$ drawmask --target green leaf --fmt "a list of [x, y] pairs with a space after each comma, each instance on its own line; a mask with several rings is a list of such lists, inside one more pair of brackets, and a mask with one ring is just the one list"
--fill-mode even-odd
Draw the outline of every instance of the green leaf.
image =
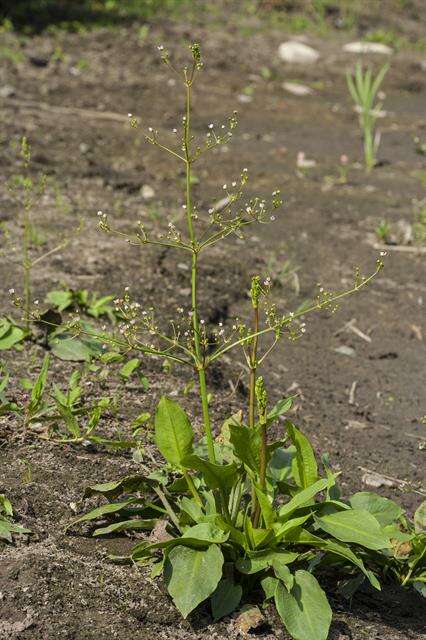
[[128, 361], [123, 365], [119, 371], [119, 375], [124, 379], [127, 380], [132, 374], [140, 365], [140, 360], [137, 358], [133, 358]]
[[255, 472], [258, 472], [259, 466], [259, 453], [261, 449], [261, 435], [259, 429], [257, 428], [250, 429], [242, 425], [229, 423], [230, 439], [235, 454], [239, 459], [243, 463], [250, 469]]
[[5, 317], [0, 320], [0, 350], [8, 350], [16, 344], [22, 341], [25, 337], [25, 332], [24, 330], [8, 321]]
[[125, 520], [118, 522], [113, 523], [107, 526], [96, 529], [93, 533], [93, 536], [98, 536], [105, 535], [122, 531], [135, 530], [149, 530], [153, 529], [158, 521], [158, 519], [132, 519], [128, 520]]
[[109, 503], [101, 506], [94, 509], [74, 520], [68, 525], [67, 524], [66, 530], [78, 523], [85, 522], [97, 519], [124, 510], [128, 505], [141, 501], [138, 499], [133, 497], [118, 503]]
[[10, 522], [4, 518], [0, 517], [0, 539], [4, 539], [8, 542], [12, 542], [12, 533], [31, 533], [31, 531], [19, 525]]
[[275, 596], [275, 592], [279, 583], [278, 579], [272, 576], [265, 576], [260, 582], [263, 590], [265, 594], [265, 600], [269, 600]]
[[127, 476], [120, 480], [90, 486], [85, 490], [83, 498], [87, 498], [94, 495], [103, 495], [108, 499], [113, 499], [122, 494], [127, 493], [131, 493], [139, 491], [146, 491], [148, 487], [157, 484], [143, 475], [133, 475], [131, 476]]
[[186, 414], [177, 403], [171, 400], [166, 397], [162, 397], [158, 405], [155, 417], [155, 439], [157, 447], [168, 462], [176, 467], [181, 467], [183, 459], [187, 456], [192, 453], [194, 434], [189, 420]]
[[271, 423], [277, 419], [282, 415], [290, 410], [293, 402], [293, 400], [296, 396], [291, 397], [282, 399], [278, 401], [272, 409], [267, 415], [267, 424]]
[[277, 448], [273, 453], [268, 467], [268, 477], [270, 477], [276, 482], [288, 481], [292, 479], [292, 464], [295, 454], [295, 448], [293, 445], [285, 449], [281, 447]]
[[7, 515], [8, 516], [13, 516], [13, 509], [12, 505], [10, 501], [4, 494], [0, 494], [0, 514], [3, 513]]
[[261, 512], [266, 528], [269, 529], [273, 524], [276, 518], [276, 513], [273, 508], [271, 499], [256, 486], [255, 489], [256, 495], [260, 506]]
[[298, 508], [310, 503], [314, 496], [321, 491], [330, 486], [330, 484], [335, 480], [332, 478], [324, 478], [318, 480], [313, 484], [302, 490], [298, 493], [279, 509], [278, 514], [280, 521], [286, 521], [293, 512]]
[[226, 542], [230, 534], [225, 532], [210, 522], [202, 522], [186, 529], [181, 539], [187, 538], [194, 539], [211, 544], [215, 543], [220, 544]]
[[367, 570], [361, 558], [358, 557], [350, 548], [346, 546], [331, 540], [325, 540], [322, 548], [325, 552], [338, 556], [347, 560], [352, 564], [358, 567], [361, 571], [369, 580], [373, 587], [379, 590], [381, 589], [380, 584], [374, 574], [369, 570]]
[[398, 519], [404, 514], [404, 510], [395, 502], [372, 492], [358, 492], [349, 498], [349, 502], [352, 508], [358, 510], [366, 510], [374, 516], [382, 527], [391, 524]]
[[63, 333], [56, 336], [50, 340], [49, 345], [54, 355], [62, 360], [69, 361], [81, 361], [90, 362], [91, 358], [99, 352], [98, 350], [94, 350], [92, 342], [73, 337], [72, 334]]
[[294, 584], [294, 577], [287, 565], [274, 560], [272, 564], [273, 569], [276, 577], [283, 582], [287, 589], [291, 590]]
[[202, 473], [205, 483], [209, 489], [220, 489], [226, 493], [230, 490], [237, 477], [238, 467], [233, 463], [222, 465], [212, 463], [194, 454], [186, 456], [181, 463], [187, 468], [196, 470]]
[[391, 547], [390, 540], [384, 534], [377, 520], [368, 511], [351, 509], [343, 511], [337, 512], [315, 519], [319, 527], [334, 537], [344, 542], [351, 542], [373, 550], [379, 550]]
[[241, 585], [235, 584], [230, 578], [225, 578], [220, 581], [215, 591], [211, 597], [211, 605], [214, 622], [233, 612], [238, 606], [241, 600], [242, 594], [242, 589]]
[[319, 585], [315, 577], [307, 571], [299, 570], [294, 575], [294, 583], [290, 592], [281, 582], [277, 587], [275, 595], [275, 602], [277, 610], [287, 630], [294, 640], [327, 640], [332, 614], [326, 595]]
[[281, 565], [290, 564], [298, 558], [299, 553], [290, 551], [259, 551], [253, 553], [249, 556], [242, 558], [238, 558], [235, 565], [239, 572], [248, 575], [260, 572], [272, 566], [274, 562], [278, 563]]
[[47, 293], [45, 300], [52, 305], [57, 308], [60, 312], [66, 309], [72, 305], [73, 299], [73, 295], [71, 290], [55, 290]]
[[318, 469], [314, 453], [311, 445], [309, 441], [288, 419], [285, 424], [288, 434], [292, 442], [296, 449], [295, 463], [293, 466], [293, 472], [297, 484], [303, 488], [308, 487], [318, 480]]
[[184, 618], [215, 591], [222, 576], [223, 556], [218, 546], [213, 544], [206, 550], [197, 550], [182, 546], [177, 546], [170, 551], [165, 566], [165, 580], [168, 591], [178, 609]]
[[426, 530], [426, 501], [423, 501], [417, 509], [414, 515], [414, 523], [416, 532], [420, 532]]
[[34, 385], [32, 389], [28, 411], [30, 415], [34, 414], [40, 406], [43, 394], [46, 384], [49, 364], [50, 360], [50, 356], [47, 354], [44, 358], [40, 372]]

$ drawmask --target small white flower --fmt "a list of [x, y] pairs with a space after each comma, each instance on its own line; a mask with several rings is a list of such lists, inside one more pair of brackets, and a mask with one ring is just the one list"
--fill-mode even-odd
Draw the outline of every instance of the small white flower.
[[152, 126], [151, 128], [150, 126], [148, 129], [149, 132], [152, 132], [153, 130]]
[[14, 288], [10, 288], [9, 290], [9, 294], [12, 295], [15, 293], [15, 289]]
[[212, 123], [211, 122], [208, 126], [209, 129], [213, 129], [214, 128], [214, 124]]
[[273, 215], [271, 215], [270, 218], [271, 221], [275, 221], [275, 216]]
[[232, 184], [233, 187], [235, 187], [237, 183], [235, 182], [237, 181], [233, 181]]
[[222, 188], [225, 190], [227, 189], [227, 184], [224, 184]]
[[387, 252], [385, 251], [381, 251], [380, 254], [380, 256], [385, 257], [383, 256], [387, 256]]
[[99, 217], [103, 215], [103, 213], [100, 209], [97, 213], [97, 214]]
[[177, 128], [173, 128], [172, 132], [173, 130], [173, 133], [177, 133]]
[[159, 51], [163, 51], [164, 49], [164, 45], [158, 45], [157, 48]]
[[39, 300], [34, 300], [34, 305], [38, 305], [39, 304]]
[[130, 119], [132, 117], [132, 113], [128, 112], [130, 113], [127, 114]]

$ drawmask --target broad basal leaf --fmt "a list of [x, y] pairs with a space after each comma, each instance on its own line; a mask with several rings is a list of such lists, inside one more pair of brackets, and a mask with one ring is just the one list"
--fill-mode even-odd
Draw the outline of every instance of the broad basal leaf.
[[296, 449], [296, 454], [293, 466], [293, 473], [297, 484], [303, 488], [310, 487], [318, 478], [318, 472], [317, 465], [313, 449], [309, 441], [290, 421], [286, 421], [286, 429], [291, 440]]
[[24, 330], [8, 321], [5, 317], [0, 320], [0, 350], [5, 350], [9, 349], [18, 343], [22, 341], [25, 337], [25, 332]]
[[391, 547], [390, 540], [384, 534], [377, 520], [368, 511], [349, 509], [324, 516], [315, 519], [320, 528], [339, 540], [346, 542], [351, 542], [373, 550], [378, 550]]
[[166, 397], [162, 397], [158, 405], [155, 417], [155, 439], [158, 448], [166, 460], [171, 464], [177, 467], [181, 467], [183, 459], [187, 456], [192, 453], [193, 440], [194, 436], [190, 422], [186, 414], [180, 406], [175, 402]]
[[374, 516], [382, 527], [391, 524], [404, 514], [404, 510], [395, 502], [372, 492], [359, 492], [350, 497], [349, 501], [352, 508], [358, 510], [366, 510]]
[[233, 612], [238, 606], [240, 602], [242, 594], [242, 589], [241, 585], [235, 584], [230, 578], [226, 578], [220, 581], [215, 591], [211, 597], [211, 605], [214, 622]]
[[324, 478], [319, 480], [302, 490], [281, 507], [278, 512], [279, 520], [283, 522], [287, 521], [293, 512], [300, 507], [310, 503], [310, 501], [314, 498], [316, 494], [328, 487], [333, 482], [333, 478]]
[[209, 544], [215, 543], [220, 544], [226, 541], [229, 537], [229, 533], [226, 533], [211, 522], [202, 522], [186, 529], [182, 537], [185, 538], [196, 539]]
[[277, 610], [287, 630], [294, 640], [327, 640], [332, 614], [330, 606], [324, 592], [313, 575], [306, 571], [300, 570], [295, 572], [293, 586], [290, 592], [280, 581], [275, 593], [275, 602]]
[[176, 546], [170, 552], [166, 561], [164, 574], [168, 591], [178, 609], [184, 618], [215, 591], [222, 576], [223, 556], [218, 545], [212, 545], [206, 550], [198, 550], [182, 546]]
[[258, 428], [251, 429], [242, 425], [229, 424], [230, 440], [237, 458], [251, 470], [258, 473], [259, 465], [259, 454], [261, 447], [261, 435]]
[[181, 461], [183, 466], [188, 469], [192, 469], [201, 472], [208, 489], [220, 489], [227, 493], [231, 488], [237, 478], [238, 473], [238, 469], [235, 463], [223, 465], [212, 463], [194, 454], [186, 456]]

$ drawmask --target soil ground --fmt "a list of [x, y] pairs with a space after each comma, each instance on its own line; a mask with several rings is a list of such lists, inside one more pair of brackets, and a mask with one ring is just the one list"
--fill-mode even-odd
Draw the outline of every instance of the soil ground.
[[[188, 307], [188, 272], [173, 252], [130, 247], [98, 231], [96, 211], [104, 210], [125, 229], [141, 216], [154, 229], [182, 213], [182, 176], [173, 160], [142, 142], [142, 133], [130, 127], [125, 119], [129, 111], [166, 136], [181, 119], [182, 95], [157, 55], [155, 44], [165, 43], [180, 63], [187, 39], [201, 41], [206, 65], [196, 88], [194, 122], [196, 133], [206, 133], [208, 122], [222, 122], [237, 107], [240, 121], [233, 143], [199, 162], [195, 195], [200, 212], [223, 196], [222, 185], [236, 179], [243, 166], [249, 169], [251, 194], [266, 195], [279, 186], [285, 203], [274, 224], [251, 228], [244, 242], [234, 239], [204, 256], [200, 295], [205, 321], [230, 323], [248, 314], [247, 289], [252, 275], [274, 270], [287, 259], [298, 268], [299, 292], [288, 281], [273, 288], [280, 309], [292, 309], [316, 294], [318, 283], [335, 290], [351, 286], [356, 264], [366, 273], [375, 268], [374, 230], [382, 220], [412, 222], [414, 201], [424, 199], [425, 159], [416, 153], [415, 137], [425, 138], [425, 54], [410, 48], [393, 55], [384, 87], [386, 116], [381, 122], [380, 165], [367, 177], [361, 167], [350, 168], [348, 183], [329, 185], [324, 176], [337, 175], [340, 154], [348, 154], [351, 163], [362, 159], [360, 134], [345, 84], [345, 70], [353, 65], [357, 56], [341, 52], [349, 34], [309, 35], [304, 38], [322, 54], [316, 65], [295, 67], [282, 63], [277, 56], [278, 45], [289, 37], [283, 30], [209, 24], [185, 26], [167, 20], [154, 24], [142, 42], [135, 27], [71, 34], [36, 35], [20, 46], [13, 34], [2, 34], [8, 47], [18, 47], [23, 59], [0, 61], [0, 86], [11, 86], [14, 94], [1, 100], [0, 217], [14, 229], [17, 207], [4, 183], [20, 168], [12, 143], [26, 134], [32, 146], [34, 173], [45, 171], [53, 184], [34, 212], [48, 241], [57, 231], [70, 233], [81, 216], [85, 230], [35, 274], [34, 291], [38, 299], [60, 284], [119, 296], [126, 285], [143, 305], [155, 305], [159, 318], [173, 317], [177, 306]], [[369, 488], [365, 474], [372, 471], [394, 479], [377, 491], [401, 502], [411, 516], [422, 497], [417, 491], [424, 480], [424, 439], [426, 328], [425, 322], [426, 282], [425, 253], [391, 251], [384, 271], [366, 291], [346, 299], [334, 315], [326, 312], [307, 318], [307, 333], [298, 342], [281, 341], [264, 370], [274, 399], [298, 391], [294, 420], [311, 438], [319, 453], [327, 451], [335, 469], [341, 469], [344, 493]], [[233, 634], [230, 618], [214, 625], [206, 608], [183, 622], [158, 581], [152, 581], [142, 569], [113, 565], [105, 559], [106, 551], [124, 551], [133, 541], [125, 537], [100, 540], [64, 533], [86, 485], [117, 478], [138, 468], [129, 454], [90, 448], [53, 445], [23, 432], [18, 421], [3, 417], [1, 422], [0, 492], [9, 495], [21, 523], [35, 532], [0, 550], [0, 637], [27, 640], [180, 639], [230, 638]], [[423, 638], [425, 609], [419, 596], [386, 584], [381, 595], [360, 591], [349, 606], [329, 587], [335, 613], [330, 639], [402, 640]], [[168, 392], [179, 397], [200, 425], [195, 389], [183, 392], [191, 376], [177, 367], [165, 372], [159, 361], [143, 360], [143, 371], [151, 385], [147, 392], [139, 382], [121, 383], [113, 369], [101, 392], [120, 394], [122, 407], [102, 424], [105, 434], [130, 433], [130, 419], [144, 409], [152, 411], [160, 395]], [[243, 403], [247, 392], [238, 358], [230, 359], [210, 376], [215, 426]], [[36, 346], [3, 357], [12, 372], [13, 395], [19, 397], [17, 379], [37, 372], [43, 348]], [[277, 618], [268, 609], [265, 625], [255, 633], [261, 638], [288, 638]], [[0, 266], [2, 289], [17, 287], [19, 271], [5, 259]], [[293, 79], [313, 87], [313, 95], [300, 97], [284, 92], [282, 83]], [[54, 359], [49, 376], [59, 384], [71, 373], [72, 365]], [[301, 150], [317, 165], [301, 174], [296, 171], [296, 155]], [[97, 111], [97, 117], [83, 111], [60, 113], [42, 105]], [[371, 341], [343, 328], [351, 319]], [[142, 197], [143, 184], [154, 188], [155, 196], [150, 202]], [[124, 116], [123, 121], [102, 117], [106, 111]], [[353, 348], [350, 356], [336, 350], [341, 346]], [[349, 404], [349, 392], [355, 381], [355, 397]], [[383, 60], [369, 57], [377, 67]]]

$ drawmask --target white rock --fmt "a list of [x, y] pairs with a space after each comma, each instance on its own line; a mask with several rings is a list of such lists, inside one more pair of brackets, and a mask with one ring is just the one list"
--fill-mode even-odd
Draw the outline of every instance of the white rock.
[[0, 97], [3, 98], [7, 98], [11, 97], [15, 95], [15, 88], [10, 85], [5, 85], [1, 87], [0, 88]]
[[363, 42], [360, 41], [349, 43], [343, 46], [343, 51], [351, 53], [359, 53], [363, 54], [374, 53], [386, 55], [390, 55], [393, 53], [393, 49], [390, 47], [381, 43], [371, 42]]
[[392, 487], [394, 486], [394, 483], [389, 479], [380, 475], [380, 474], [373, 472], [366, 472], [362, 477], [362, 482], [369, 487], [378, 488], [383, 486]]
[[313, 92], [311, 88], [305, 85], [297, 83], [291, 82], [283, 82], [283, 89], [292, 94], [298, 96], [302, 96], [311, 95]]
[[252, 102], [253, 101], [253, 97], [249, 95], [245, 94], [241, 94], [237, 96], [237, 98], [238, 102], [242, 104], [247, 104]]
[[282, 61], [295, 64], [308, 64], [315, 63], [320, 56], [319, 52], [309, 46], [299, 42], [293, 41], [289, 41], [287, 42], [281, 43], [278, 49], [278, 54]]
[[143, 185], [141, 188], [141, 196], [146, 200], [152, 199], [155, 195], [155, 192], [153, 188], [149, 185]]

